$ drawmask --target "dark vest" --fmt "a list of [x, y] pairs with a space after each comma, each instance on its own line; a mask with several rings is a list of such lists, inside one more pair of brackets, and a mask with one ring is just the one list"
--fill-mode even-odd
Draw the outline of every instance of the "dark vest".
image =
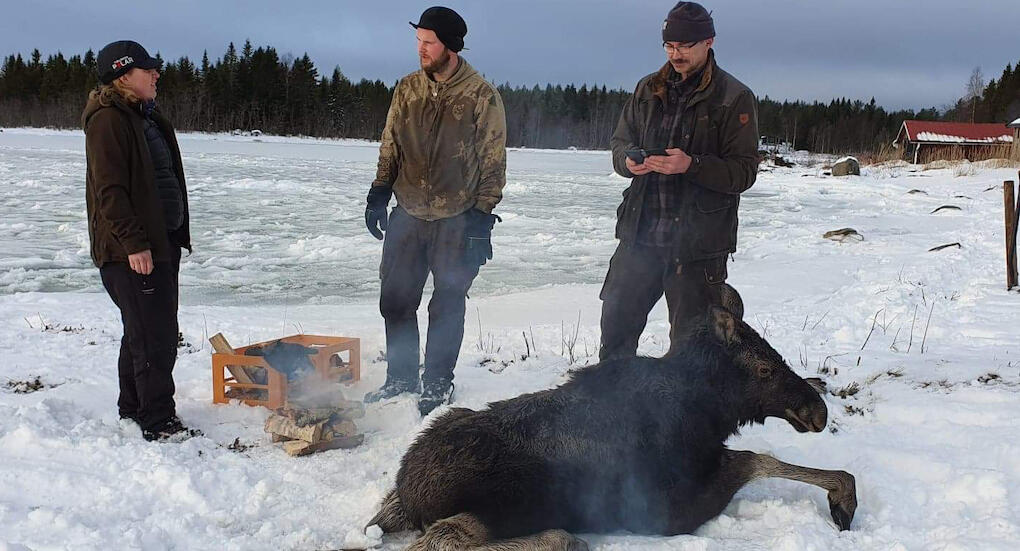
[[165, 138], [156, 123], [150, 117], [144, 117], [144, 131], [155, 173], [155, 181], [168, 232], [173, 232], [181, 227], [184, 221], [184, 203], [179, 180], [175, 172], [171, 152]]

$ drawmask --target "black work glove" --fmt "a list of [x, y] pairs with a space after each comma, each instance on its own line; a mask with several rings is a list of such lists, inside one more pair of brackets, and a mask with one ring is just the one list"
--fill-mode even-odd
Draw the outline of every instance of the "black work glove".
[[472, 208], [467, 212], [466, 245], [466, 253], [468, 260], [480, 266], [493, 258], [491, 242], [491, 233], [495, 223], [503, 221], [499, 216], [487, 213], [476, 208]]
[[365, 219], [366, 225], [369, 231], [376, 239], [383, 240], [383, 232], [387, 230], [388, 224], [388, 216], [387, 209], [388, 203], [392, 194], [392, 188], [387, 186], [372, 186], [367, 197], [367, 205], [365, 213]]

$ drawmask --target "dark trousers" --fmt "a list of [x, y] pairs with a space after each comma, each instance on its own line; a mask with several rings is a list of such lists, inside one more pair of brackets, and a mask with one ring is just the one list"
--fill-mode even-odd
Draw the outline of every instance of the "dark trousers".
[[422, 381], [452, 380], [464, 332], [466, 295], [479, 270], [479, 265], [468, 261], [465, 255], [467, 215], [463, 214], [450, 218], [433, 221], [417, 219], [398, 206], [392, 210], [385, 236], [380, 272], [381, 282], [380, 311], [385, 321], [387, 348], [387, 380], [417, 382], [419, 366], [419, 331], [416, 312], [421, 302], [424, 286], [429, 273], [433, 276], [434, 291], [428, 306], [429, 319]]
[[177, 353], [178, 331], [177, 311], [178, 301], [178, 275], [180, 260], [180, 248], [174, 247], [171, 262], [154, 262], [154, 270], [148, 276], [133, 272], [127, 263], [107, 263], [100, 270], [103, 285], [121, 313], [124, 332], [121, 342], [118, 370], [120, 387], [118, 406], [121, 417], [133, 417], [143, 429], [156, 429], [175, 414], [173, 370]]
[[602, 302], [600, 360], [636, 355], [639, 338], [646, 326], [648, 314], [664, 293], [669, 313], [671, 352], [681, 343], [685, 335], [699, 323], [711, 304], [721, 305], [721, 284], [726, 280], [726, 257], [678, 265], [664, 248], [621, 242], [613, 256], [600, 296]]

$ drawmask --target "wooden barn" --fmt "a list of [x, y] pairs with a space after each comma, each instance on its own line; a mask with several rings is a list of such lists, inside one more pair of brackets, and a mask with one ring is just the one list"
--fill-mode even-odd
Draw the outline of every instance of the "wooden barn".
[[1016, 131], [1000, 123], [966, 123], [931, 121], [905, 120], [893, 144], [903, 152], [903, 158], [914, 163], [926, 163], [938, 160], [963, 160], [977, 161], [995, 158], [1009, 158], [1012, 152]]

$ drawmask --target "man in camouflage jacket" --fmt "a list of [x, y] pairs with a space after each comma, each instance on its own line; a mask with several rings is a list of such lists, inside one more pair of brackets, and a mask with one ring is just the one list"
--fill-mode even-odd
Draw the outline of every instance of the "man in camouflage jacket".
[[[727, 256], [736, 250], [738, 195], [753, 185], [758, 167], [756, 101], [752, 91], [717, 65], [712, 48], [715, 32], [710, 12], [696, 2], [679, 2], [668, 14], [661, 31], [667, 62], [660, 70], [643, 78], [624, 108], [611, 142], [614, 170], [632, 181], [617, 212], [616, 237], [621, 241], [612, 258], [602, 291], [601, 359], [634, 355], [649, 313], [664, 293], [669, 311], [671, 351], [681, 342], [691, 323], [713, 304], [724, 305], [740, 298], [725, 282]], [[666, 150], [635, 161], [628, 156], [627, 151], [657, 149]]]
[[[489, 238], [496, 218], [491, 212], [501, 198], [505, 180], [505, 114], [499, 92], [458, 55], [467, 29], [463, 19], [449, 8], [435, 7], [425, 11], [415, 26], [422, 69], [404, 77], [396, 86], [382, 136], [377, 174], [369, 193], [365, 220], [370, 232], [380, 240], [385, 235], [380, 273], [381, 283], [380, 310], [385, 320], [387, 345], [387, 379], [382, 388], [365, 396], [369, 402], [419, 390], [419, 334], [416, 315], [428, 274], [433, 273], [434, 289], [429, 305], [429, 319], [419, 409], [423, 416], [451, 398], [453, 373], [463, 338], [466, 295], [481, 265], [493, 257]], [[397, 205], [389, 214], [386, 209], [392, 193], [396, 195]]]

